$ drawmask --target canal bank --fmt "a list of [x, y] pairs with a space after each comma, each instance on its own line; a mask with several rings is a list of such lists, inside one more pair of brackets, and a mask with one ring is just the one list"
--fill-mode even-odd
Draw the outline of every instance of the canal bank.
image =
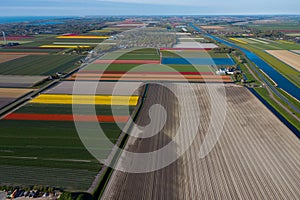
[[[246, 60], [249, 65], [248, 68], [257, 75], [256, 79], [259, 80], [259, 79], [263, 81], [262, 83], [265, 83], [265, 86], [271, 96], [269, 97], [265, 96], [259, 92], [252, 88], [249, 88], [252, 93], [275, 115], [296, 135], [300, 138], [299, 127], [298, 125], [297, 127], [297, 118], [294, 118], [293, 114], [289, 114], [287, 113], [292, 113], [285, 107], [289, 106], [293, 111], [292, 112], [299, 113], [299, 109], [294, 105], [284, 96], [277, 90], [279, 89], [275, 87], [272, 82], [271, 82], [265, 77], [268, 77], [271, 81], [271, 78], [268, 74], [264, 72], [265, 76], [262, 73], [263, 70], [261, 70], [255, 66], [256, 64], [249, 59], [244, 51], [248, 53], [253, 53], [245, 49], [238, 47], [238, 46], [214, 36], [208, 35], [206, 33], [206, 36], [223, 44], [237, 49], [241, 51], [243, 53]], [[271, 93], [275, 95], [287, 105], [287, 106], [281, 104], [276, 100], [274, 96], [272, 97]], [[275, 102], [279, 103], [278, 106], [273, 104]], [[192, 26], [193, 28], [197, 28], [198, 27]], [[297, 90], [300, 90], [297, 88], [296, 86]]]
[[[244, 53], [246, 57], [265, 73], [275, 82], [276, 82], [278, 86], [277, 87], [282, 89], [298, 100], [300, 100], [300, 89], [295, 85], [276, 70], [271, 66], [255, 54], [252, 52], [239, 46], [227, 41], [212, 35], [208, 34], [204, 35], [214, 40], [227, 46], [232, 47], [238, 49]], [[198, 32], [202, 32], [202, 30], [192, 24], [189, 25]]]

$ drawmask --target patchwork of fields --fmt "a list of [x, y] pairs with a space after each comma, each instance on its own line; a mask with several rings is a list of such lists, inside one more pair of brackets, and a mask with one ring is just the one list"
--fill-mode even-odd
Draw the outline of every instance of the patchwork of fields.
[[[76, 82], [70, 81], [65, 81], [63, 82], [62, 82], [56, 86], [44, 92], [46, 94], [75, 94], [88, 95], [92, 94], [99, 95], [111, 95], [124, 96], [128, 95], [132, 93], [131, 95], [137, 96], [141, 93], [140, 89], [136, 90], [134, 89], [138, 88], [142, 88], [142, 82], [127, 82], [123, 84], [118, 84], [115, 82], [103, 82], [97, 83], [97, 88], [93, 91], [94, 82], [84, 81], [79, 81], [75, 83]], [[75, 85], [81, 91], [74, 90]]]
[[212, 50], [208, 51], [187, 46], [188, 48], [192, 48], [194, 50], [183, 50], [177, 51], [176, 48], [168, 50], [148, 49], [129, 50], [121, 52], [115, 52], [107, 54], [86, 67], [82, 70], [67, 79], [71, 81], [77, 80], [82, 81], [135, 81], [139, 82], [144, 81], [172, 81], [179, 82], [183, 81], [200, 82], [232, 82], [229, 76], [216, 76], [215, 73], [216, 68], [215, 65], [226, 66], [230, 66], [235, 64], [233, 60], [225, 53], [217, 53]]
[[[79, 121], [86, 131], [98, 131], [93, 128], [92, 123], [99, 123], [108, 138], [115, 144], [121, 132], [120, 128], [124, 127], [129, 118], [128, 114], [132, 113], [137, 103], [138, 96], [109, 96], [114, 93], [107, 88], [97, 91], [103, 96], [92, 96], [84, 93], [75, 95], [61, 94], [54, 94], [55, 92], [62, 93], [61, 87], [68, 91], [72, 91], [74, 83], [72, 84], [62, 82], [63, 86], [58, 85], [57, 87], [49, 91], [50, 94], [43, 94], [32, 100], [31, 102], [0, 120], [0, 159], [1, 163], [0, 168], [1, 183], [8, 183], [13, 182], [22, 185], [35, 185], [41, 183], [45, 185], [63, 188], [70, 190], [85, 191], [88, 189], [102, 166], [86, 149], [83, 145], [78, 135], [74, 124], [74, 120]], [[105, 159], [111, 151], [110, 147], [98, 146], [99, 150]], [[92, 100], [96, 101], [95, 109], [96, 111], [96, 117], [87, 111]], [[72, 106], [72, 97], [80, 109], [81, 113], [77, 115], [73, 113]], [[10, 174], [9, 170], [19, 171], [23, 169], [22, 174]], [[24, 174], [31, 174], [30, 180], [23, 179]], [[114, 111], [118, 116], [112, 114], [112, 105]], [[139, 89], [134, 93], [139, 96]], [[76, 176], [72, 174], [72, 171], [77, 172]], [[122, 87], [127, 88], [126, 83]], [[135, 84], [137, 88], [141, 84]], [[125, 95], [126, 91], [121, 94]], [[132, 87], [130, 83], [128, 86]]]
[[[192, 59], [213, 60], [220, 60], [220, 65], [231, 65], [235, 63], [227, 62], [230, 58], [227, 54], [217, 53], [212, 50], [217, 45], [205, 44], [210, 50], [195, 48], [191, 43], [182, 41], [178, 48], [187, 48], [179, 51], [183, 54], [179, 56], [176, 48], [166, 49], [138, 49], [122, 50], [106, 54], [74, 75], [36, 96], [25, 105], [6, 115], [0, 121], [0, 170], [1, 184], [32, 185], [40, 185], [57, 187], [71, 191], [87, 191], [102, 167], [101, 163], [93, 157], [83, 144], [73, 121], [80, 122], [87, 134], [97, 131], [92, 125], [96, 124], [101, 126], [107, 137], [112, 143], [116, 143], [120, 134], [138, 105], [144, 82], [180, 82], [184, 81], [197, 82], [227, 83], [232, 82], [230, 76], [219, 76], [215, 74], [215, 63], [182, 63], [178, 60], [183, 57]], [[68, 48], [91, 48], [108, 37], [104, 35], [107, 31], [116, 31], [105, 29], [101, 37], [96, 30], [94, 35], [64, 35], [56, 37], [51, 36], [38, 38], [30, 38], [32, 41], [13, 48], [5, 48], [3, 56], [12, 55], [0, 64], [0, 73], [3, 78], [3, 84], [9, 84], [13, 87], [32, 87], [38, 82], [58, 72], [66, 73], [76, 68], [76, 63], [83, 57], [76, 55], [56, 55]], [[105, 160], [110, 153], [112, 148], [108, 145], [104, 144], [96, 147]], [[96, 116], [90, 112], [90, 105], [95, 107]], [[80, 109], [80, 113], [73, 113], [73, 105]], [[164, 59], [174, 59], [172, 63], [165, 64]], [[16, 98], [32, 90], [25, 91], [13, 97]], [[98, 87], [94, 90], [91, 86], [98, 82]], [[90, 140], [98, 140], [100, 139], [91, 137]], [[81, 88], [78, 92], [74, 87]], [[120, 83], [116, 84], [121, 79]]]
[[258, 42], [254, 44], [248, 43], [249, 44], [244, 44], [236, 42], [237, 45], [252, 52], [258, 56], [280, 73], [284, 76], [288, 78], [291, 82], [297, 86], [299, 86], [300, 80], [300, 74], [298, 70], [290, 66], [282, 60], [278, 59], [265, 51], [282, 51], [287, 50], [284, 52], [292, 51], [290, 50], [296, 51], [300, 49], [300, 45], [299, 44], [291, 43], [284, 43], [267, 39], [258, 38], [260, 39], [258, 40], [262, 40], [267, 42], [269, 44], [263, 43], [258, 43]]
[[48, 55], [46, 56], [42, 55], [31, 55], [6, 62], [0, 64], [0, 74], [5, 75], [55, 75], [56, 72], [64, 73], [68, 72], [75, 68], [75, 63], [79, 61], [80, 57], [76, 56], [66, 55]]
[[174, 64], [187, 65], [234, 65], [234, 61], [230, 58], [163, 58], [162, 60], [162, 64], [170, 65]]
[[5, 87], [24, 88], [29, 88], [34, 86], [40, 83], [48, 78], [47, 76], [29, 76], [11, 75], [0, 75], [0, 87]]
[[25, 89], [7, 88], [0, 88], [0, 109], [13, 102], [17, 99], [33, 91], [32, 89]]
[[[77, 132], [74, 121], [80, 122], [88, 133], [97, 131], [92, 125], [99, 124], [112, 144], [116, 142], [123, 128], [137, 105], [141, 91], [142, 83], [123, 83], [118, 90], [114, 90], [115, 85], [111, 82], [102, 83], [94, 93], [88, 90], [92, 82], [81, 82], [78, 86], [85, 89], [77, 91], [73, 96], [74, 81], [62, 82], [39, 95], [26, 104], [0, 119], [0, 173], [1, 185], [15, 185], [22, 186], [39, 185], [55, 187], [72, 191], [87, 191], [102, 167], [101, 163], [93, 157], [83, 144]], [[68, 73], [80, 65], [80, 59], [86, 55], [77, 54], [76, 50], [88, 51], [110, 37], [97, 33], [89, 35], [77, 35], [73, 34], [60, 36], [50, 35], [40, 35], [29, 37], [6, 37], [20, 44], [16, 46], [8, 46], [0, 49], [0, 87], [13, 87], [11, 88], [0, 88], [0, 108], [33, 91], [33, 89], [19, 89], [20, 87], [31, 88], [40, 82], [57, 73]], [[157, 60], [159, 56], [155, 49], [140, 51], [140, 59]], [[96, 148], [105, 160], [111, 151], [111, 145], [101, 145]], [[131, 55], [125, 55], [122, 59], [130, 59], [136, 56], [134, 51]], [[77, 106], [81, 113], [74, 114], [72, 104]], [[92, 104], [95, 108], [96, 116], [88, 111]], [[112, 31], [116, 33], [127, 28], [117, 28]], [[102, 45], [117, 45], [106, 42]]]

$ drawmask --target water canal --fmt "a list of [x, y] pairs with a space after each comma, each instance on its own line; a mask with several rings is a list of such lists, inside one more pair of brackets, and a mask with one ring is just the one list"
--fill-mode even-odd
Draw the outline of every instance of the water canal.
[[[239, 46], [212, 35], [208, 34], [204, 35], [214, 40], [228, 46], [236, 48], [242, 51], [248, 58], [251, 61], [268, 75], [272, 80], [276, 82], [279, 88], [281, 88], [297, 99], [300, 100], [300, 89], [276, 70], [271, 66], [255, 54], [252, 52]], [[197, 31], [202, 32], [202, 30], [192, 24], [189, 25], [194, 28]]]

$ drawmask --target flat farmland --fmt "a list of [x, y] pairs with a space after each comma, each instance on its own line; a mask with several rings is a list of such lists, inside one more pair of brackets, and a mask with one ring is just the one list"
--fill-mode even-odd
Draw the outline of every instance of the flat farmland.
[[218, 83], [222, 82], [231, 83], [232, 81], [230, 77], [231, 76], [222, 76], [207, 74], [208, 75], [202, 74], [164, 74], [166, 73], [160, 74], [143, 74], [145, 73], [139, 74], [132, 73], [130, 74], [104, 74], [100, 77], [96, 75], [95, 77], [93, 74], [85, 74], [82, 76], [77, 75], [70, 78], [67, 80], [74, 81], [74, 80], [81, 81], [135, 81], [142, 82], [142, 81], [146, 82], [153, 81], [166, 82], [164, 81], [173, 82], [188, 82], [186, 81], [195, 82], [202, 82], [200, 83], [208, 82], [206, 83], [213, 82], [218, 82]]
[[49, 44], [51, 45], [45, 45], [39, 46], [39, 48], [54, 49], [74, 49], [81, 48], [88, 49], [92, 47], [88, 45], [55, 45]]
[[[147, 97], [136, 122], [141, 126], [149, 124], [148, 111], [153, 104], [160, 104], [165, 107], [168, 114], [166, 123], [156, 120], [157, 126], [164, 125], [163, 130], [153, 137], [145, 139], [130, 137], [126, 145], [125, 149], [131, 152], [140, 153], [151, 152], [161, 148], [170, 142], [175, 135], [180, 125], [179, 117], [185, 116], [200, 117], [200, 124], [194, 124], [194, 120], [187, 120], [180, 126], [184, 126], [182, 134], [188, 135], [188, 130], [195, 125], [199, 126], [199, 130], [189, 150], [173, 164], [154, 172], [138, 174], [115, 171], [114, 170], [101, 199], [208, 199], [297, 199], [300, 194], [299, 190], [300, 162], [300, 143], [297, 137], [249, 91], [245, 88], [234, 85], [225, 85], [227, 100], [227, 111], [222, 133], [217, 143], [210, 153], [204, 158], [200, 158], [200, 148], [206, 137], [210, 125], [211, 110], [210, 97], [207, 87], [213, 86], [200, 84], [193, 84], [192, 89], [198, 97], [199, 105], [191, 104], [189, 88], [182, 84], [171, 85], [178, 93], [175, 98], [172, 93], [160, 86], [150, 84]], [[131, 162], [121, 155], [120, 166], [123, 162]], [[183, 109], [181, 114], [177, 102], [182, 102]], [[155, 119], [160, 119], [162, 113], [157, 111]], [[186, 144], [188, 136], [182, 138], [182, 143]], [[201, 112], [192, 112], [198, 105]], [[160, 162], [159, 158], [153, 160], [153, 165]], [[175, 146], [172, 153], [177, 154], [178, 150]], [[149, 134], [147, 131], [140, 134]], [[135, 163], [140, 165], [143, 163]]]
[[9, 61], [14, 60], [18, 58], [21, 58], [27, 55], [17, 55], [3, 54], [1, 55], [0, 53], [0, 63], [3, 63]]
[[[52, 186], [66, 189], [83, 191], [88, 189], [101, 167], [101, 164], [94, 158], [93, 158], [82, 144], [77, 133], [73, 122], [47, 121], [31, 121], [9, 120], [0, 120], [1, 139], [0, 146], [0, 159], [1, 163], [0, 168], [1, 183], [16, 183], [22, 185], [34, 185], [41, 184], [47, 186]], [[104, 130], [109, 131], [109, 136], [114, 142], [120, 133], [118, 126], [111, 123], [105, 123], [100, 125]], [[98, 147], [102, 149], [103, 154], [108, 154], [110, 150], [103, 147]], [[87, 128], [91, 125], [86, 121], [86, 130], [90, 131], [92, 130]], [[33, 174], [28, 180], [28, 174]]]
[[283, 62], [296, 69], [296, 70], [300, 71], [300, 55], [294, 53], [286, 50], [267, 50], [265, 51]]
[[48, 78], [47, 76], [26, 76], [8, 75], [0, 75], [0, 87], [8, 87], [23, 88], [27, 88], [32, 87], [39, 83]]
[[168, 58], [164, 57], [163, 59], [162, 57], [162, 64], [171, 65], [209, 65], [233, 65], [235, 64], [233, 60], [230, 58]]
[[20, 45], [19, 47], [27, 48], [34, 47], [38, 47], [44, 45], [50, 45], [54, 43], [68, 43], [72, 44], [81, 43], [92, 43], [96, 45], [104, 41], [104, 39], [98, 38], [69, 38], [71, 37], [63, 38], [58, 38], [54, 36], [42, 36], [38, 37], [35, 37], [33, 41], [28, 43], [29, 42]]
[[0, 64], [0, 74], [3, 75], [53, 75], [57, 72], [67, 72], [75, 68], [75, 63], [80, 60], [80, 56], [58, 55], [46, 55], [48, 56], [40, 55], [32, 55], [20, 58]]
[[250, 46], [248, 47], [255, 48], [261, 50], [298, 50], [300, 49], [300, 45], [295, 43], [286, 43], [278, 41], [266, 39], [264, 38], [228, 38], [232, 41], [230, 42], [234, 42], [239, 45], [244, 45], [245, 47]]
[[100, 36], [90, 36], [92, 37], [86, 36], [79, 37], [75, 36], [61, 36], [57, 37], [54, 35], [38, 35], [40, 36], [30, 37], [30, 41], [29, 39], [17, 41], [20, 45], [11, 47], [7, 47], [0, 50], [0, 51], [9, 52], [29, 52], [27, 51], [35, 52], [56, 53], [64, 49], [73, 48], [78, 48], [78, 46], [84, 46], [88, 48], [94, 47], [98, 45], [99, 43], [103, 42], [105, 38], [104, 38]]
[[[32, 41], [21, 40], [17, 41], [13, 40], [8, 40], [7, 39], [6, 44], [9, 43], [15, 43], [24, 44], [32, 42]], [[0, 44], [2, 45], [5, 43], [2, 41], [0, 41]]]
[[[134, 91], [131, 95], [139, 95], [141, 90], [140, 88], [143, 84], [140, 82], [125, 82], [117, 85], [117, 83], [113, 82], [104, 82], [98, 83], [98, 87], [97, 87], [96, 91], [91, 91], [90, 86], [96, 84], [93, 82], [75, 82], [77, 83], [70, 81], [65, 81], [60, 84], [46, 91], [45, 94], [83, 94], [89, 95], [87, 94], [104, 95], [120, 95], [118, 96], [126, 95], [130, 95], [130, 92], [136, 88], [140, 89]], [[83, 89], [79, 92], [74, 92], [73, 89], [75, 86]], [[118, 87], [114, 90], [114, 89], [115, 87]]]
[[[106, 93], [112, 94], [113, 84], [107, 83], [105, 88], [100, 89], [97, 93], [106, 94], [96, 98], [97, 104], [95, 105], [88, 105], [86, 98], [90, 99], [90, 95], [86, 95], [86, 89], [76, 95], [82, 102], [76, 106], [77, 113], [73, 113], [73, 108], [70, 99], [75, 96], [65, 94], [69, 91], [72, 91], [74, 83], [68, 82], [63, 82], [48, 92], [60, 91], [63, 94], [42, 94], [24, 106], [12, 113], [7, 115], [0, 120], [0, 170], [1, 184], [13, 184], [26, 186], [35, 185], [39, 185], [62, 188], [71, 191], [86, 191], [91, 185], [102, 167], [102, 164], [91, 155], [83, 144], [78, 134], [74, 122], [74, 118], [82, 127], [89, 136], [88, 139], [101, 142], [96, 148], [102, 159], [106, 159], [111, 151], [111, 145], [104, 142], [104, 138], [89, 135], [92, 132], [99, 131], [94, 125], [100, 125], [105, 134], [105, 137], [114, 143], [118, 140], [121, 130], [126, 124], [130, 116], [135, 108], [136, 102], [140, 93], [140, 89], [135, 92], [136, 96], [132, 97], [134, 100], [131, 107], [127, 96], [110, 96]], [[141, 86], [137, 83], [122, 86], [122, 95], [128, 95], [128, 87]], [[123, 104], [111, 105], [113, 98], [119, 99]], [[96, 117], [90, 110], [91, 106], [95, 109]], [[86, 82], [82, 87], [87, 87]]]
[[175, 45], [174, 44], [174, 48], [192, 48], [190, 49], [195, 48], [200, 48], [207, 49], [205, 48], [211, 49], [218, 48], [218, 46], [216, 44], [212, 43], [202, 43], [194, 41], [189, 41], [187, 42], [181, 41]]
[[10, 49], [4, 49], [6, 50], [0, 49], [0, 55], [21, 55], [25, 56], [30, 55], [49, 55], [49, 52], [37, 51], [36, 52], [32, 51], [24, 50], [19, 50], [18, 52], [18, 49], [10, 51]]
[[60, 39], [99, 39], [101, 40], [108, 39], [111, 37], [109, 36], [103, 36], [87, 35], [62, 35], [55, 38]]
[[229, 57], [228, 54], [224, 53], [219, 53], [211, 51], [182, 51], [174, 53], [173, 51], [161, 51], [163, 57], [176, 58], [180, 57], [183, 58], [227, 58]]
[[96, 64], [111, 64], [109, 63], [114, 64], [141, 64], [139, 65], [148, 64], [160, 64], [160, 61], [158, 60], [97, 60], [93, 63]]
[[[73, 113], [72, 109], [72, 105], [54, 104], [49, 104], [45, 106], [45, 104], [38, 104], [30, 103], [15, 112], [16, 113], [40, 114], [71, 114]], [[113, 115], [112, 110], [110, 105], [95, 105], [95, 110], [97, 115], [102, 115], [109, 116]], [[133, 106], [126, 107], [122, 106], [113, 106], [113, 108], [117, 111], [118, 115], [124, 116], [128, 114], [129, 111], [130, 115], [133, 112], [134, 108]], [[91, 106], [85, 105], [78, 105], [78, 107], [82, 110], [80, 110], [83, 115], [86, 115], [91, 114], [86, 110]]]
[[[102, 70], [109, 71], [119, 71], [126, 72], [130, 71], [139, 72], [169, 72], [174, 70], [178, 72], [198, 72], [196, 71], [203, 72], [213, 72], [213, 68], [209, 65], [194, 65], [188, 64], [184, 65], [176, 64], [169, 64], [165, 65], [168, 66], [157, 64], [145, 64], [140, 67], [138, 67], [142, 65], [136, 64], [108, 64], [110, 65], [104, 64], [92, 64], [88, 66], [82, 71], [104, 71]], [[207, 62], [211, 62], [213, 61], [209, 61]]]
[[56, 38], [52, 41], [55, 43], [58, 42], [62, 42], [77, 43], [94, 43], [98, 44], [104, 41], [103, 39], [84, 39], [76, 38], [78, 39], [74, 38]]
[[267, 41], [262, 39], [252, 38], [248, 38], [246, 39], [250, 42], [248, 43], [252, 43], [250, 41], [254, 42], [255, 43], [269, 44], [271, 44]]
[[300, 54], [300, 50], [290, 50], [295, 53]]
[[68, 105], [72, 104], [87, 105], [125, 105], [136, 106], [138, 102], [139, 96], [126, 96], [104, 95], [79, 95], [59, 94], [42, 94], [30, 101], [30, 103], [45, 104], [64, 104]]
[[[1, 183], [13, 183], [21, 185], [40, 185], [57, 187], [69, 190], [83, 191], [87, 190], [92, 183], [102, 166], [86, 149], [83, 145], [78, 135], [73, 121], [66, 118], [66, 116], [73, 116], [72, 105], [50, 104], [27, 104], [20, 109], [0, 120], [0, 169]], [[116, 142], [121, 132], [117, 124], [112, 121], [98, 122], [105, 133], [107, 138], [112, 142]], [[127, 123], [122, 120], [128, 117], [128, 113], [132, 113], [135, 107], [119, 106], [114, 106], [114, 110], [120, 117], [115, 119], [120, 119], [119, 124], [122, 128]], [[112, 115], [112, 107], [107, 105], [95, 105], [96, 113], [99, 118], [106, 119]], [[97, 131], [91, 125], [94, 121], [85, 119], [81, 124], [87, 132], [92, 131]], [[110, 153], [111, 149], [104, 145], [98, 147], [104, 159]], [[89, 116], [87, 105], [80, 105], [81, 116]], [[21, 118], [26, 115], [26, 119]]]
[[201, 28], [208, 30], [221, 30], [225, 28], [222, 26], [201, 26]]
[[249, 27], [259, 30], [263, 31], [272, 30], [286, 30], [284, 31], [292, 30], [290, 31], [296, 30], [300, 30], [300, 27], [298, 23], [287, 23], [279, 24], [281, 23], [278, 23], [274, 24], [263, 24], [249, 25]]
[[17, 99], [28, 93], [32, 92], [34, 90], [30, 89], [24, 89], [6, 88], [0, 88], [0, 108], [2, 108], [10, 103], [11, 103]]
[[118, 60], [160, 60], [159, 53], [156, 49], [147, 48], [149, 49], [138, 49], [126, 50], [124, 51], [120, 50], [115, 52], [109, 53], [100, 58], [100, 59], [107, 60], [115, 59]]
[[56, 53], [60, 50], [56, 49], [42, 49], [38, 47], [24, 47], [18, 46], [20, 47], [16, 47], [6, 48], [0, 49], [0, 52], [3, 53], [7, 54], [8, 53], [26, 53], [28, 55], [42, 55], [37, 53], [43, 53], [44, 56], [45, 55], [51, 53]]
[[[238, 46], [240, 46], [246, 49], [251, 51], [261, 58], [271, 66], [283, 75], [287, 77], [291, 82], [297, 86], [299, 86], [300, 80], [300, 72], [295, 69], [291, 67], [285, 63], [279, 60], [273, 56], [264, 51], [267, 50], [273, 50], [275, 49], [266, 49], [265, 47], [261, 48], [257, 46], [249, 45], [242, 45], [242, 44]], [[274, 50], [285, 50], [284, 48], [277, 48], [277, 49]], [[292, 49], [296, 48], [294, 47], [290, 48]]]
[[18, 97], [26, 94], [27, 93], [32, 91], [32, 89], [24, 89], [8, 88], [0, 88], [0, 96], [3, 97]]

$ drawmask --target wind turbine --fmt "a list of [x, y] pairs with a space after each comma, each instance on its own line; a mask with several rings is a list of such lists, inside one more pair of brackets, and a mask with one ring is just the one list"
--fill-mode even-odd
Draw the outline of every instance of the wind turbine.
[[7, 43], [6, 36], [4, 31], [2, 31], [4, 44], [5, 46]]

